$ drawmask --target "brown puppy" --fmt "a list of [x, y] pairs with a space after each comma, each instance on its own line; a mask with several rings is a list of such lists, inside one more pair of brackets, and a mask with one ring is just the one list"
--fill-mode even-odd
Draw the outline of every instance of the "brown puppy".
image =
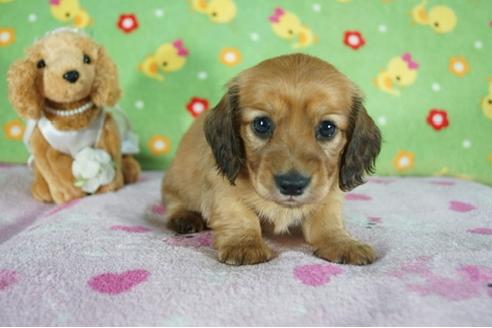
[[181, 234], [200, 231], [207, 225], [213, 229], [215, 246], [220, 262], [237, 265], [259, 263], [269, 260], [273, 254], [262, 239], [261, 223], [265, 222], [274, 226], [274, 231], [280, 233], [295, 225], [301, 225], [306, 241], [313, 246], [315, 255], [332, 262], [364, 265], [375, 261], [375, 254], [371, 247], [355, 240], [343, 229], [342, 210], [343, 191], [347, 191], [364, 182], [363, 175], [371, 172], [381, 144], [380, 132], [362, 105], [362, 99], [353, 83], [328, 63], [308, 55], [294, 54], [270, 59], [242, 72], [228, 84], [228, 90], [216, 107], [198, 118], [183, 138], [174, 160], [163, 181], [163, 200], [167, 205], [167, 224]]

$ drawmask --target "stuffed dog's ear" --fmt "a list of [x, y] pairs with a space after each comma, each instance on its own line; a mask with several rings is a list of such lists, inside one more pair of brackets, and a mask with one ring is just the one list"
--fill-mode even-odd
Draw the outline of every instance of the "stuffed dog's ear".
[[361, 96], [354, 96], [351, 111], [348, 133], [348, 142], [345, 147], [341, 162], [339, 185], [342, 191], [349, 191], [361, 184], [365, 182], [363, 178], [365, 173], [373, 173], [376, 158], [380, 151], [381, 141], [381, 135], [378, 128], [367, 112], [363, 105]]
[[95, 80], [93, 85], [92, 96], [91, 96], [93, 103], [100, 107], [113, 107], [119, 99], [121, 94], [121, 91], [119, 87], [117, 68], [108, 55], [103, 47], [99, 47], [96, 65]]
[[233, 85], [223, 97], [215, 108], [207, 115], [204, 125], [204, 130], [207, 141], [211, 148], [216, 161], [217, 167], [220, 173], [227, 177], [231, 184], [233, 184], [241, 168], [243, 167], [245, 159], [245, 154], [243, 142], [240, 133], [239, 102], [238, 87]]
[[8, 93], [9, 100], [18, 113], [18, 114], [27, 119], [31, 119], [36, 120], [40, 118], [44, 101], [42, 96], [39, 92], [37, 83], [38, 75], [36, 64], [27, 59], [23, 59], [15, 62], [11, 65], [7, 73]]

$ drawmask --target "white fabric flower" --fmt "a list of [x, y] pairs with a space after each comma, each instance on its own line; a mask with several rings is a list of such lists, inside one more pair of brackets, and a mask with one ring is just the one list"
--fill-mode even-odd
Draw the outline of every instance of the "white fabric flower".
[[102, 185], [108, 184], [114, 179], [115, 173], [114, 164], [109, 154], [104, 150], [86, 147], [75, 155], [72, 165], [72, 173], [76, 179], [75, 186], [79, 187], [84, 191], [88, 193], [93, 193]]

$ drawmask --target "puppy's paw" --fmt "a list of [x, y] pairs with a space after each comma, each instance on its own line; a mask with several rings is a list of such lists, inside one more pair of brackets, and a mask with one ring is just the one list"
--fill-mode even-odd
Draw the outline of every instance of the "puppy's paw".
[[181, 234], [186, 234], [199, 232], [205, 229], [206, 227], [205, 223], [200, 213], [186, 210], [182, 210], [170, 216], [168, 220], [167, 227]]
[[366, 265], [375, 261], [376, 257], [375, 253], [372, 247], [366, 244], [361, 243], [355, 240], [347, 239], [336, 242], [327, 242], [321, 245], [315, 250], [314, 254], [319, 257], [334, 263], [360, 265]]
[[234, 244], [225, 245], [218, 248], [218, 253], [219, 261], [226, 264], [233, 265], [250, 265], [269, 261], [272, 257], [272, 252], [264, 242], [262, 240], [258, 241], [252, 241]]

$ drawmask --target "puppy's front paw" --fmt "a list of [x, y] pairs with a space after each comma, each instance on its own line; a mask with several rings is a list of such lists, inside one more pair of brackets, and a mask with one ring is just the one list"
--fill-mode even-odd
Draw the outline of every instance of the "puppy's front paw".
[[218, 250], [219, 261], [231, 265], [250, 265], [265, 262], [271, 259], [272, 255], [271, 251], [265, 243], [261, 240], [259, 241], [252, 241], [240, 243], [221, 246]]
[[199, 232], [205, 229], [206, 227], [205, 223], [200, 213], [186, 210], [183, 210], [171, 215], [168, 220], [167, 227], [181, 234], [186, 234]]
[[327, 242], [321, 245], [315, 250], [314, 254], [319, 257], [332, 262], [343, 264], [366, 265], [375, 261], [376, 257], [375, 253], [372, 247], [366, 244], [361, 243], [355, 240], [347, 239], [336, 242]]

